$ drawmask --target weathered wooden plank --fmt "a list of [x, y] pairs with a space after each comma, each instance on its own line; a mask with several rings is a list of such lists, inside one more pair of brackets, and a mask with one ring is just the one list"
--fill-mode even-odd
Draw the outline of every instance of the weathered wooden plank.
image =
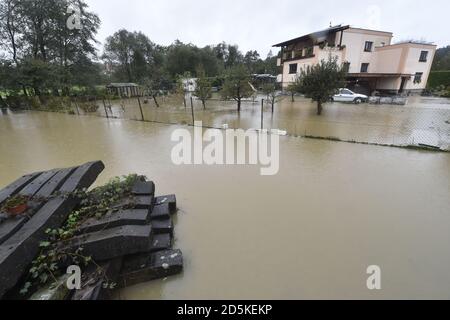
[[16, 217], [7, 219], [7, 220], [0, 224], [0, 245], [3, 243], [16, 232], [25, 224], [28, 219], [27, 217], [22, 216], [20, 217]]
[[0, 190], [0, 205], [7, 199], [10, 197], [15, 195], [29, 183], [31, 182], [38, 177], [41, 173], [42, 172], [38, 172], [38, 173], [29, 174], [22, 177], [17, 180], [4, 188], [4, 189]]
[[171, 214], [175, 214], [177, 211], [177, 205], [176, 196], [174, 195], [168, 195], [164, 196], [156, 197], [155, 204], [156, 205], [160, 205], [168, 202], [170, 211]]
[[164, 220], [155, 220], [151, 222], [152, 229], [154, 234], [163, 234], [167, 233], [173, 236], [173, 232], [174, 228], [173, 222], [171, 218]]
[[144, 209], [151, 211], [152, 211], [154, 204], [154, 197], [150, 196], [133, 196], [121, 200], [116, 204], [113, 207], [118, 209], [123, 208]]
[[34, 293], [29, 300], [36, 301], [62, 301], [67, 299], [70, 295], [70, 291], [67, 286], [67, 281], [70, 275], [63, 275], [58, 278], [56, 283], [50, 284]]
[[79, 232], [82, 233], [91, 233], [113, 228], [129, 225], [145, 225], [149, 224], [150, 218], [150, 214], [149, 210], [145, 209], [136, 210], [134, 209], [130, 209], [112, 213], [106, 216], [101, 219], [90, 219], [81, 225]]
[[153, 235], [151, 243], [148, 251], [146, 251], [151, 253], [163, 250], [171, 249], [172, 243], [172, 236], [168, 233], [164, 234], [157, 234]]
[[[15, 233], [4, 242], [0, 247], [0, 298], [15, 286], [26, 271], [28, 266], [39, 252], [40, 241], [46, 238], [45, 231], [49, 228], [59, 228], [66, 221], [67, 217], [80, 200], [72, 196], [62, 195], [51, 199], [47, 202]], [[92, 162], [84, 165], [78, 168], [67, 180], [61, 188], [63, 192], [69, 193], [81, 188], [87, 188], [91, 185], [104, 168], [103, 162]]]
[[162, 203], [164, 204], [156, 205], [155, 205], [150, 215], [150, 219], [153, 220], [165, 220], [170, 219], [171, 216], [170, 213], [169, 203]]
[[153, 182], [149, 181], [145, 181], [137, 180], [132, 187], [132, 194], [137, 195], [144, 196], [149, 195], [154, 196], [155, 192], [155, 185]]
[[45, 231], [49, 228], [56, 228], [60, 227], [79, 200], [69, 197], [60, 196], [52, 199], [45, 204], [25, 225], [8, 239], [0, 246], [0, 299], [8, 291], [14, 287], [25, 272], [27, 267], [39, 252], [40, 241], [45, 238]]
[[44, 185], [60, 170], [51, 170], [46, 172], [45, 172], [25, 186], [19, 193], [19, 195], [30, 197], [33, 197], [42, 187]]
[[126, 226], [104, 230], [99, 232], [92, 233], [76, 237], [68, 242], [64, 247], [66, 251], [75, 252], [78, 248], [83, 248], [83, 254], [97, 261], [104, 261], [127, 255], [145, 252], [147, 252], [150, 246], [152, 229], [150, 225], [146, 225], [144, 226]]
[[42, 198], [46, 198], [51, 196], [54, 192], [58, 190], [70, 175], [74, 172], [76, 168], [66, 168], [68, 169], [63, 169], [61, 170], [51, 179], [44, 185], [42, 187], [35, 195], [35, 197]]
[[148, 254], [143, 254], [127, 257], [124, 262], [118, 284], [122, 288], [158, 279], [164, 278], [178, 274], [183, 271], [183, 256], [181, 250], [165, 250], [150, 255]]
[[119, 275], [122, 265], [122, 258], [117, 258], [100, 264], [101, 270], [96, 269], [87, 271], [82, 284], [82, 288], [80, 290], [76, 290], [73, 296], [72, 295], [72, 300], [92, 301], [99, 300], [109, 300], [112, 294], [112, 290], [108, 288], [104, 288], [104, 284], [117, 283]]
[[81, 189], [90, 187], [95, 181], [100, 173], [104, 170], [105, 167], [102, 161], [93, 162], [87, 163], [77, 168], [72, 174], [65, 182], [62, 186], [59, 191], [63, 193], [70, 193], [76, 190], [80, 190]]
[[[76, 168], [68, 168], [70, 169], [54, 170], [42, 173], [39, 177], [35, 179], [24, 188], [19, 194], [30, 197], [34, 196], [34, 198], [28, 202], [30, 212], [36, 212], [45, 204], [46, 198], [50, 197], [57, 188], [60, 187], [65, 180]], [[0, 245], [21, 228], [29, 219], [25, 216], [21, 217], [11, 218], [0, 224]]]

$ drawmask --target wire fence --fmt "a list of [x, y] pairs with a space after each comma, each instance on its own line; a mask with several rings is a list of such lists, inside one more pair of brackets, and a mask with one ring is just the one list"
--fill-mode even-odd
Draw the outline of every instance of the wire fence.
[[158, 97], [157, 103], [151, 98], [144, 97], [115, 100], [97, 100], [93, 102], [95, 107], [82, 110], [76, 103], [72, 103], [72, 114], [81, 115], [91, 115], [116, 119], [123, 119], [179, 125], [192, 125], [194, 121], [202, 121], [204, 128], [261, 129], [261, 117], [263, 129], [276, 129], [288, 135], [351, 142], [405, 147], [409, 146], [431, 148], [450, 151], [450, 99], [440, 98], [409, 97], [406, 106], [388, 105], [330, 103], [326, 104], [322, 115], [318, 117], [316, 105], [308, 99], [296, 96], [294, 103], [288, 95], [278, 98], [273, 108], [264, 95], [243, 102], [241, 112], [237, 112], [237, 103], [233, 101], [224, 101], [217, 97], [207, 101], [205, 109], [201, 101], [187, 95], [185, 100], [179, 96]]

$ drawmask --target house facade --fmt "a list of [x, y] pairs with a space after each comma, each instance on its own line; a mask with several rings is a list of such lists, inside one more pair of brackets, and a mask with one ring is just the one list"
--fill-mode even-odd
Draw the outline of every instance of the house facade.
[[328, 59], [330, 55], [337, 58], [339, 64], [343, 65], [348, 71], [348, 87], [358, 92], [371, 95], [374, 91], [392, 94], [401, 94], [421, 93], [426, 87], [432, 64], [436, 50], [436, 46], [432, 44], [413, 42], [408, 42], [392, 44], [393, 33], [387, 32], [355, 28], [348, 26], [336, 26], [328, 29], [310, 34], [274, 45], [281, 48], [281, 54], [277, 64], [283, 68], [281, 78], [282, 86], [285, 90], [299, 75], [302, 69]]

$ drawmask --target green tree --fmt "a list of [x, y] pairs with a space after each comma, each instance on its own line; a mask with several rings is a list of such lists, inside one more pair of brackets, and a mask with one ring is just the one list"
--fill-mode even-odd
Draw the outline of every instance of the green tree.
[[[18, 73], [25, 72], [17, 76], [17, 80], [21, 83], [24, 94], [28, 94], [26, 86], [35, 84], [32, 88], [37, 96], [42, 91], [51, 90], [59, 95], [59, 89], [68, 95], [69, 87], [74, 85], [75, 74], [80, 74], [79, 67], [91, 65], [96, 57], [95, 36], [100, 24], [98, 16], [88, 11], [88, 7], [84, 0], [0, 0], [0, 49], [6, 53], [6, 59], [10, 60]], [[68, 17], [67, 11], [68, 7], [79, 7], [82, 29], [69, 30], [66, 25]], [[44, 75], [51, 77], [43, 82], [35, 81]], [[92, 73], [86, 73], [84, 77], [89, 77]], [[88, 69], [93, 73], [99, 70]]]
[[271, 50], [269, 52], [265, 61], [264, 62], [265, 69], [264, 73], [270, 74], [275, 76], [281, 73], [281, 67], [279, 67], [277, 66], [277, 62], [278, 56], [274, 56]]
[[103, 58], [106, 62], [113, 70], [113, 76], [117, 81], [136, 82], [142, 82], [150, 74], [159, 68], [159, 64], [162, 60], [160, 50], [147, 36], [140, 32], [132, 32], [122, 29], [117, 32], [113, 35], [107, 38]]
[[337, 63], [337, 58], [330, 57], [327, 61], [323, 60], [318, 64], [311, 66], [301, 71], [299, 91], [317, 103], [318, 110], [316, 114], [321, 115], [323, 110], [323, 104], [330, 100], [331, 97], [337, 93], [339, 89], [345, 86], [346, 70]]
[[290, 83], [287, 88], [287, 92], [289, 92], [291, 96], [291, 101], [294, 102], [295, 102], [295, 94], [301, 91], [301, 81], [299, 77], [296, 77], [294, 82]]
[[229, 70], [226, 75], [224, 84], [221, 93], [222, 97], [226, 99], [234, 99], [237, 103], [237, 107], [239, 113], [241, 111], [241, 107], [242, 99], [251, 97], [254, 93], [254, 92], [250, 84], [250, 76], [246, 69], [243, 65], [237, 65]]
[[197, 70], [197, 75], [196, 88], [194, 93], [194, 97], [195, 96], [202, 101], [203, 108], [206, 109], [206, 100], [210, 98], [212, 93], [212, 88], [211, 81], [207, 78], [205, 73], [203, 69], [199, 68], [198, 72]]
[[450, 46], [448, 46], [441, 48], [437, 49], [432, 67], [433, 72], [434, 71], [446, 71], [450, 70]]
[[185, 108], [187, 107], [186, 96], [188, 92], [187, 88], [185, 83], [186, 79], [191, 79], [192, 77], [190, 73], [188, 72], [186, 72], [182, 75], [178, 75], [177, 78], [176, 89], [176, 93], [183, 97], [183, 103]]
[[279, 97], [278, 91], [275, 84], [273, 83], [268, 83], [263, 85], [262, 90], [267, 97], [267, 99], [271, 105], [272, 111], [273, 114], [274, 112], [275, 104], [277, 101], [278, 95]]
[[225, 59], [225, 68], [231, 68], [242, 63], [243, 61], [243, 56], [239, 49], [237, 45], [228, 45], [226, 54]]

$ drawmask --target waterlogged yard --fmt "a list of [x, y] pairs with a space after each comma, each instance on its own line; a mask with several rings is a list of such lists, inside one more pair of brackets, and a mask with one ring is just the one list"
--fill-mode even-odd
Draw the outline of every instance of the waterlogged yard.
[[[336, 140], [386, 145], [405, 146], [431, 145], [446, 150], [450, 150], [450, 99], [440, 98], [409, 97], [407, 106], [332, 103], [326, 104], [324, 114], [318, 118], [316, 114], [316, 104], [305, 98], [296, 97], [294, 103], [288, 95], [278, 98], [273, 115], [271, 106], [265, 103], [263, 125], [265, 129], [280, 129], [294, 136], [329, 138]], [[117, 100], [105, 103], [112, 108], [106, 108], [107, 116], [120, 118], [151, 121], [169, 124], [193, 124], [190, 100], [188, 97], [186, 108], [180, 96], [159, 97], [159, 109], [150, 98], [147, 102], [141, 99], [142, 115], [137, 99]], [[238, 128], [249, 129], [261, 127], [261, 99], [267, 98], [259, 95], [254, 101], [248, 101], [244, 103], [240, 114], [236, 112], [236, 103], [232, 101], [222, 101], [217, 98], [207, 102], [206, 111], [199, 100], [193, 100], [195, 120], [202, 121], [205, 127], [221, 128], [225, 125], [230, 128]], [[99, 100], [96, 115], [106, 117], [103, 103]]]
[[[174, 144], [170, 140], [173, 131], [180, 128], [193, 132], [193, 128], [183, 124], [190, 123], [190, 110], [185, 110], [182, 103], [166, 100], [159, 109], [149, 103], [143, 104], [144, 116], [148, 121], [169, 122], [174, 125], [127, 120], [140, 118], [139, 107], [131, 100], [125, 101], [125, 112], [119, 104], [112, 107], [113, 114], [120, 119], [41, 112], [6, 113], [0, 115], [0, 185], [5, 185], [24, 173], [58, 167], [67, 167], [93, 160], [103, 160], [107, 168], [95, 183], [104, 184], [112, 177], [133, 172], [148, 176], [156, 182], [158, 194], [176, 193], [180, 210], [176, 223], [176, 247], [182, 249], [185, 257], [185, 274], [169, 279], [143, 284], [116, 292], [116, 299], [190, 299], [205, 298], [232, 299], [365, 298], [450, 298], [449, 280], [450, 253], [448, 249], [450, 218], [450, 154], [308, 139], [293, 136], [316, 135], [363, 140], [373, 137], [378, 141], [389, 142], [393, 139], [408, 139], [414, 130], [439, 131], [444, 142], [448, 139], [449, 107], [440, 100], [410, 102], [407, 107], [331, 104], [326, 106], [323, 118], [316, 118], [313, 105], [301, 98], [293, 105], [288, 97], [277, 105], [273, 118], [269, 105], [265, 111], [265, 127], [287, 130], [292, 136], [280, 137], [280, 170], [276, 176], [260, 176], [260, 166], [239, 165], [229, 166], [175, 166], [170, 159]], [[240, 116], [234, 110], [235, 104], [211, 101], [205, 110], [196, 105], [196, 115], [206, 126], [256, 128], [260, 126], [260, 103], [246, 103]], [[371, 265], [379, 265], [382, 271], [382, 291], [367, 291], [367, 268]]]

